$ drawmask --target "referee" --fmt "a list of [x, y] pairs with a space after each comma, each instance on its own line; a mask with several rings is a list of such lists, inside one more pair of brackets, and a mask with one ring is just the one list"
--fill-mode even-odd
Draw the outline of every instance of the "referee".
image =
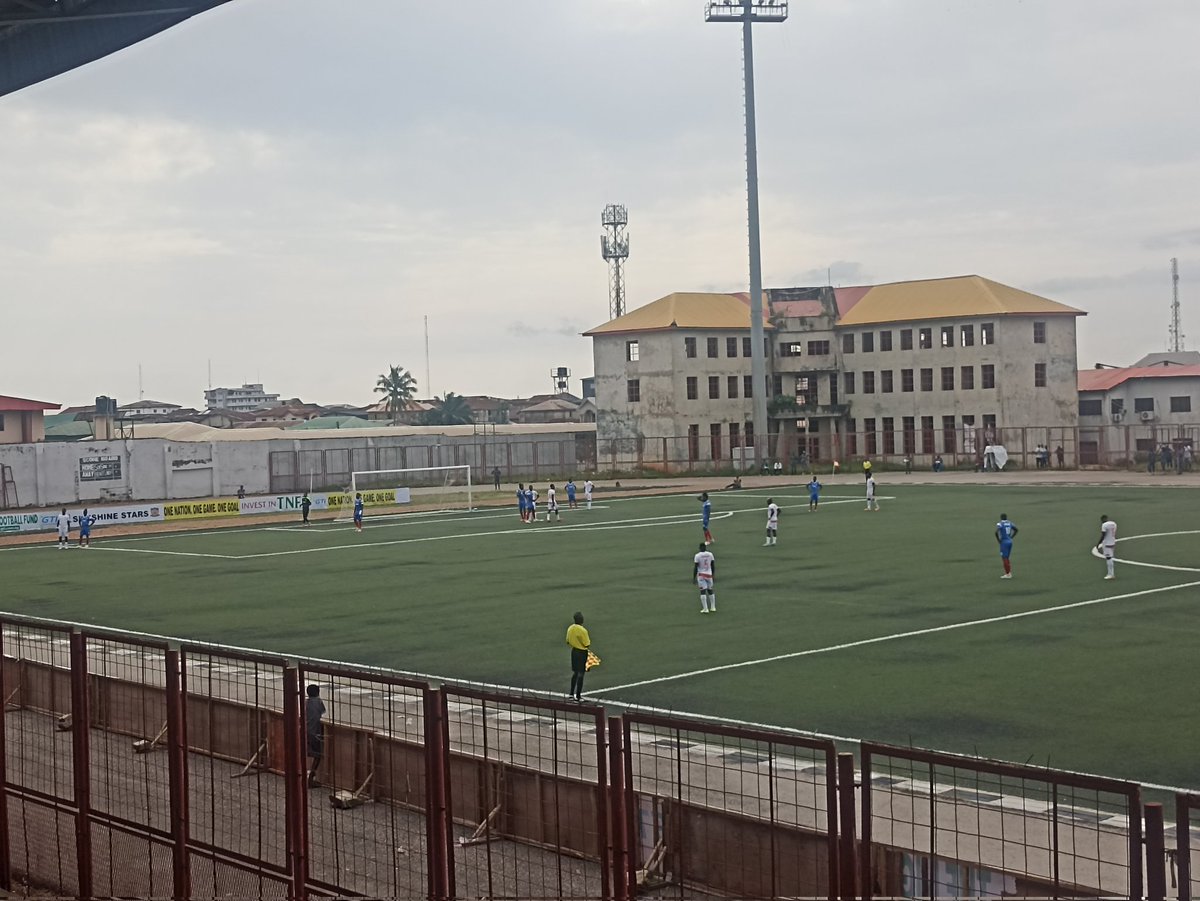
[[585, 618], [581, 612], [576, 612], [573, 617], [573, 624], [568, 627], [566, 634], [566, 641], [571, 648], [571, 658], [572, 676], [567, 700], [582, 701], [582, 692], [590, 643], [590, 636], [583, 624]]

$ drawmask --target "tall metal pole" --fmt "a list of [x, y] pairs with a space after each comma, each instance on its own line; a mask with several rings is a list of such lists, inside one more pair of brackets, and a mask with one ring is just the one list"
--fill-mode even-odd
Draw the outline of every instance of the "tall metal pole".
[[750, 287], [751, 369], [753, 388], [752, 418], [755, 438], [755, 468], [759, 469], [766, 457], [767, 441], [766, 362], [765, 358], [757, 161], [756, 130], [754, 94], [751, 0], [742, 0], [743, 21], [742, 26], [745, 110], [749, 262]]

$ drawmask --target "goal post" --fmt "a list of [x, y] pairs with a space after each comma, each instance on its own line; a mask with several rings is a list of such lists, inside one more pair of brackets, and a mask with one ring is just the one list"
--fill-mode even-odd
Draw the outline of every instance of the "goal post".
[[335, 499], [330, 497], [330, 506], [338, 511], [335, 522], [350, 522], [353, 518], [354, 502], [357, 494], [363, 494], [364, 511], [381, 507], [412, 506], [428, 511], [468, 511], [474, 509], [472, 473], [470, 464], [447, 466], [416, 467], [352, 472], [349, 486]]

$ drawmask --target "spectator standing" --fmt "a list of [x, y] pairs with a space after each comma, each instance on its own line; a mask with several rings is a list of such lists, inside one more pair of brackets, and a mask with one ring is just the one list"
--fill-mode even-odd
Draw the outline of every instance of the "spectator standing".
[[323, 731], [322, 718], [326, 712], [326, 708], [319, 694], [320, 690], [317, 684], [308, 684], [306, 691], [307, 695], [304, 714], [307, 756], [311, 761], [308, 777], [309, 788], [318, 786], [316, 777], [317, 771], [323, 757]]

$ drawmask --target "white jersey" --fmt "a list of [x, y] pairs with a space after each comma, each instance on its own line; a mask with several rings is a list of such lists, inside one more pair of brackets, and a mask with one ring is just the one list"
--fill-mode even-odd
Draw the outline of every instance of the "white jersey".
[[773, 529], [777, 527], [779, 514], [779, 506], [772, 502], [767, 506], [767, 527]]
[[866, 480], [866, 497], [869, 499], [873, 499], [875, 495], [875, 490], [876, 484], [873, 475]]
[[713, 580], [713, 567], [715, 560], [714, 555], [708, 551], [703, 551], [695, 554], [694, 561], [697, 567], [697, 577], [701, 579]]
[[584, 486], [585, 499], [591, 500], [593, 489], [593, 484], [591, 480], [586, 480]]
[[1101, 525], [1101, 530], [1102, 534], [1101, 543], [1103, 547], [1110, 550], [1115, 547], [1117, 526], [1114, 521], [1108, 520]]
[[547, 503], [548, 509], [552, 510], [552, 511], [557, 509], [556, 496], [556, 489], [552, 487], [547, 490]]
[[57, 517], [57, 526], [59, 536], [66, 537], [69, 533], [71, 520], [69, 514], [59, 514]]

